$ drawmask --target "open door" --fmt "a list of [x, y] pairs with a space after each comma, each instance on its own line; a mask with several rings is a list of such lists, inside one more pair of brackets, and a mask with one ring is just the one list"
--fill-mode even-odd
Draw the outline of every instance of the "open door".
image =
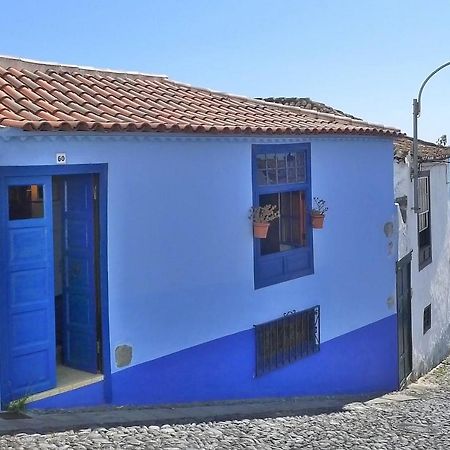
[[52, 181], [50, 176], [30, 176], [28, 177], [6, 177], [2, 195], [4, 199], [3, 226], [5, 247], [4, 252], [4, 275], [6, 291], [2, 299], [4, 303], [1, 308], [1, 321], [3, 346], [2, 369], [2, 400], [3, 406], [15, 399], [53, 388], [56, 384], [54, 318], [53, 254], [52, 213]]
[[63, 224], [63, 261], [64, 265], [63, 310], [63, 364], [76, 369], [97, 373], [97, 352], [98, 348], [97, 339], [96, 288], [94, 218], [94, 174], [62, 176]]
[[402, 388], [404, 386], [408, 377], [412, 370], [412, 342], [411, 319], [411, 253], [410, 253], [397, 262], [396, 279], [397, 301], [397, 315], [398, 337], [399, 369], [399, 384]]

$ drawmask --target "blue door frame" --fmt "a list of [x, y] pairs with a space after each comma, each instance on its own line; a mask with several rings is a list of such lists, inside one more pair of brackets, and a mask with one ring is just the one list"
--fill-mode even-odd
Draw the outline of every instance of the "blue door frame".
[[[112, 398], [111, 379], [110, 344], [109, 338], [108, 285], [107, 258], [107, 164], [91, 164], [87, 165], [67, 165], [45, 166], [8, 166], [0, 167], [0, 186], [1, 192], [5, 192], [6, 186], [6, 177], [51, 176], [86, 174], [98, 174], [99, 226], [100, 240], [99, 244], [100, 274], [100, 293], [102, 348], [102, 363], [104, 378], [104, 403], [110, 403]], [[6, 255], [5, 240], [7, 224], [5, 220], [0, 220], [0, 293], [6, 291]], [[0, 326], [0, 378], [4, 377], [4, 365], [2, 361], [3, 355], [7, 354], [7, 341], [3, 327]], [[5, 311], [0, 300], [0, 322], [5, 319]], [[0, 208], [5, 208], [8, 202], [0, 201]], [[5, 212], [1, 211], [0, 217], [6, 217]], [[0, 391], [0, 400], [3, 406], [2, 396]]]

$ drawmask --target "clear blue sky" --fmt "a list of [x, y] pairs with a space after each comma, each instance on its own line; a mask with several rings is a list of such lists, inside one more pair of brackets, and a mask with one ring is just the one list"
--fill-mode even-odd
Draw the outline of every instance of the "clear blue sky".
[[[302, 0], [106, 0], [23, 0], [1, 2], [0, 54], [57, 62], [165, 74], [172, 79], [207, 88], [249, 96], [296, 96], [309, 97], [371, 121], [399, 127], [411, 134], [411, 103], [425, 77], [440, 64], [450, 60], [450, 2], [446, 0]], [[450, 67], [434, 77], [424, 91], [419, 137], [433, 141], [443, 134], [450, 134]]]

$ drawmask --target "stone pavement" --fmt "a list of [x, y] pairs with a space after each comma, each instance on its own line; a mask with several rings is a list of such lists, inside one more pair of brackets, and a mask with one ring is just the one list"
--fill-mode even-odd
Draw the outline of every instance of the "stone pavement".
[[[90, 427], [82, 430], [43, 434], [20, 434], [0, 436], [0, 449], [167, 449], [365, 449], [450, 449], [450, 417], [449, 413], [450, 387], [450, 359], [448, 359], [429, 374], [402, 391], [369, 400], [344, 404], [342, 398], [314, 399], [297, 399], [292, 400], [215, 404], [218, 419], [234, 412], [239, 417], [262, 417], [265, 413], [273, 418], [265, 418], [192, 423], [188, 423], [188, 406], [166, 415], [172, 425], [150, 425], [149, 415], [152, 408], [123, 409], [122, 415], [126, 420], [129, 411], [142, 412], [136, 421], [147, 425], [131, 425], [132, 421], [126, 421], [120, 426], [109, 428], [110, 422], [98, 428], [98, 420], [91, 423]], [[72, 420], [74, 429], [83, 426], [76, 415], [97, 414], [107, 414], [101, 411], [70, 412], [60, 413], [59, 417], [67, 416], [66, 425]], [[198, 418], [191, 414], [191, 420], [198, 422], [214, 411], [204, 406], [198, 406]], [[56, 418], [55, 414], [37, 414], [41, 420]], [[21, 423], [38, 420], [34, 413], [32, 419], [21, 419]], [[286, 417], [273, 417], [279, 415]]]

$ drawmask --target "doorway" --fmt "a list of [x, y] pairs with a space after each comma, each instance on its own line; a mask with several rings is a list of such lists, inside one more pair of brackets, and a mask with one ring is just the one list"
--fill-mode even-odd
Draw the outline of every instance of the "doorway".
[[97, 173], [78, 174], [5, 176], [2, 181], [5, 198], [3, 202], [2, 238], [6, 244], [3, 254], [2, 274], [6, 287], [6, 300], [1, 307], [2, 373], [2, 386], [1, 399], [3, 405], [15, 399], [58, 388], [80, 387], [80, 381], [89, 384], [90, 377], [97, 379], [102, 370], [102, 329], [100, 291], [100, 248], [99, 177]]
[[398, 340], [399, 370], [399, 383], [401, 388], [405, 385], [412, 370], [412, 342], [411, 319], [411, 253], [410, 253], [397, 262], [396, 268], [396, 283], [397, 305], [397, 318]]

